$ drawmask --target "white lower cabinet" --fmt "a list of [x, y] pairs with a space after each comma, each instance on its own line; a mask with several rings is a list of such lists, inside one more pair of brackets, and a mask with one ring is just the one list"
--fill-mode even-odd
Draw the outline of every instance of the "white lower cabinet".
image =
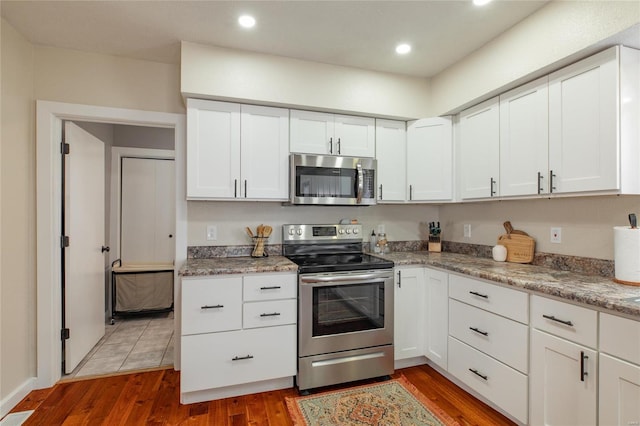
[[448, 281], [449, 277], [448, 273], [428, 268], [425, 268], [425, 275], [426, 282], [425, 293], [425, 307], [424, 312], [426, 324], [424, 343], [424, 353], [427, 358], [446, 371], [448, 367], [448, 357], [447, 353], [448, 345]]
[[182, 279], [181, 332], [181, 402], [189, 403], [287, 387], [292, 386], [297, 369], [297, 293], [296, 289], [297, 277], [294, 273], [186, 277]]
[[424, 280], [424, 268], [418, 267], [395, 268], [394, 315], [394, 359], [397, 360], [421, 356], [423, 351], [424, 322], [423, 317], [424, 308], [423, 304]]

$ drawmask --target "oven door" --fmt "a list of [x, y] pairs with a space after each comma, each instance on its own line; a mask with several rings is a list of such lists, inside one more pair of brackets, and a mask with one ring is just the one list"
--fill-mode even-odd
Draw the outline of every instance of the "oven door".
[[392, 270], [377, 270], [307, 274], [299, 274], [299, 353], [300, 357], [392, 344], [393, 340], [394, 292]]

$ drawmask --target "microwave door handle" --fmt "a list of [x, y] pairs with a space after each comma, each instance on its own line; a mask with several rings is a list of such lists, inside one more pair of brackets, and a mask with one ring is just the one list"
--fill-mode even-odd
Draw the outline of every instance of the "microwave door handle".
[[356, 165], [357, 169], [357, 179], [358, 183], [357, 190], [357, 198], [356, 200], [357, 204], [361, 204], [364, 188], [364, 179], [362, 167], [361, 162]]

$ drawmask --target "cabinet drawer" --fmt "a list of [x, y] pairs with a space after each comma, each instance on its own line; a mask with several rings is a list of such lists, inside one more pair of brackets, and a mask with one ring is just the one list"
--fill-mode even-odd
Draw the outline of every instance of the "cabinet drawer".
[[181, 357], [182, 361], [181, 380], [181, 392], [183, 393], [292, 376], [296, 375], [296, 325], [285, 326], [188, 336], [181, 337]]
[[184, 335], [241, 329], [242, 324], [242, 277], [238, 277], [182, 279], [182, 334]]
[[531, 300], [531, 323], [536, 328], [583, 345], [593, 348], [597, 348], [597, 312], [593, 310], [546, 298], [538, 296], [533, 296]]
[[252, 301], [297, 298], [297, 274], [267, 274], [265, 275], [250, 275], [244, 276], [243, 293], [243, 297], [244, 301]]
[[501, 361], [525, 374], [528, 372], [528, 327], [522, 324], [451, 299], [449, 303], [449, 334], [461, 341]]
[[296, 324], [297, 312], [297, 299], [289, 299], [287, 300], [281, 300], [258, 302], [252, 302], [244, 303], [243, 308], [243, 328], [251, 328], [292, 324]]
[[603, 313], [600, 313], [600, 350], [628, 361], [640, 365], [640, 322]]
[[450, 274], [449, 281], [449, 296], [460, 301], [512, 319], [528, 325], [529, 317], [528, 295], [527, 293], [502, 287], [484, 282], [476, 279]]
[[449, 356], [448, 360], [449, 372], [486, 398], [500, 407], [524, 424], [527, 424], [528, 410], [528, 377], [452, 337], [449, 337]]

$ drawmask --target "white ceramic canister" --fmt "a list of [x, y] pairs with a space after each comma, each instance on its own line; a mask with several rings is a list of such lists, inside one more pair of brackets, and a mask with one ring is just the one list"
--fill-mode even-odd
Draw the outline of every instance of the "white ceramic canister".
[[507, 249], [505, 246], [501, 245], [498, 244], [492, 248], [492, 255], [494, 260], [499, 262], [503, 262], [506, 260], [507, 256]]

